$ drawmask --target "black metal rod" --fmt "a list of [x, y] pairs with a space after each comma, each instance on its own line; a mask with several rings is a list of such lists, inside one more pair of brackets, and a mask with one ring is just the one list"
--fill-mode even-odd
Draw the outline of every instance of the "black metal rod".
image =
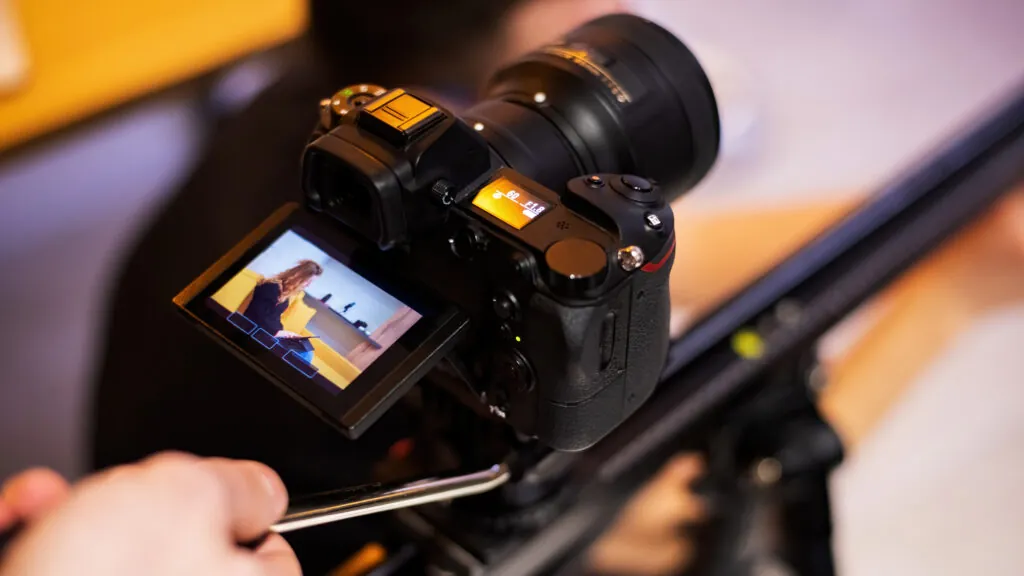
[[[587, 472], [610, 482], [631, 470], [645, 458], [662, 449], [676, 448], [691, 424], [722, 409], [781, 362], [808, 350], [825, 332], [993, 204], [1016, 183], [1024, 179], [1024, 86], [1010, 103], [908, 175], [874, 195], [868, 203], [736, 296], [672, 346], [664, 380], [657, 393], [635, 415], [584, 456], [595, 468]], [[739, 330], [753, 328], [774, 317], [777, 305], [784, 300], [801, 312], [795, 321], [760, 333], [765, 353], [757, 359], [743, 359], [732, 350], [731, 337]]]

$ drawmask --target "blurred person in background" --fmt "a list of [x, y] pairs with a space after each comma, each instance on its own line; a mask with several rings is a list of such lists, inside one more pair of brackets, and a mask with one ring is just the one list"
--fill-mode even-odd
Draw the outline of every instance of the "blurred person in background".
[[[300, 154], [317, 119], [319, 101], [344, 86], [361, 82], [426, 89], [456, 109], [473, 101], [476, 91], [493, 68], [597, 16], [622, 10], [619, 0], [454, 0], [440, 4], [427, 0], [394, 0], [384, 17], [377, 5], [336, 0], [310, 0], [310, 30], [288, 57], [284, 74], [240, 112], [219, 120], [192, 175], [142, 234], [127, 259], [110, 302], [106, 344], [98, 374], [94, 401], [93, 466], [96, 470], [132, 462], [166, 449], [260, 461], [279, 472], [292, 494], [309, 493], [368, 482], [369, 462], [405, 433], [405, 424], [397, 413], [384, 418], [356, 443], [349, 442], [272, 387], [254, 379], [248, 368], [202, 338], [176, 316], [171, 298], [283, 203], [299, 199]], [[337, 558], [311, 559], [320, 549], [339, 550], [348, 542], [356, 548], [374, 536], [374, 518], [361, 522], [358, 534], [327, 530], [322, 536], [298, 534], [291, 539], [312, 573], [324, 572]], [[673, 482], [672, 498], [683, 503], [665, 508], [689, 513], [696, 509], [682, 483]], [[683, 476], [696, 474], [695, 469], [682, 467]], [[139, 337], [139, 327], [146, 327], [147, 337]], [[661, 483], [661, 497], [670, 483]]]
[[[317, 116], [316, 103], [342, 86], [365, 81], [387, 86], [416, 86], [428, 89], [456, 108], [468, 102], [491, 68], [600, 14], [622, 9], [617, 1], [557, 0], [455, 0], [440, 7], [427, 0], [396, 0], [384, 19], [370, 4], [312, 0], [310, 33], [295, 49], [285, 74], [241, 112], [220, 121], [194, 174], [142, 236], [125, 265], [111, 305], [107, 346], [100, 370], [95, 404], [94, 467], [101, 468], [133, 461], [165, 448], [259, 460], [277, 470], [294, 494], [365, 482], [361, 459], [380, 452], [402, 433], [402, 423], [386, 417], [357, 444], [349, 443], [271, 387], [252, 380], [249, 370], [196, 335], [191, 327], [176, 318], [170, 299], [282, 203], [298, 198], [299, 156]], [[656, 574], [677, 571], [693, 552], [679, 536], [677, 526], [700, 516], [702, 507], [684, 488], [700, 466], [683, 457], [666, 468], [625, 511], [614, 531], [594, 552], [595, 564], [612, 573]], [[672, 299], [688, 303], [692, 318], [741, 281], [735, 273], [761, 269], [780, 255], [725, 254], [727, 247], [704, 241], [690, 244], [711, 262], [728, 263], [731, 269], [688, 267], [682, 238], [676, 266], [702, 281], [688, 284]], [[852, 384], [831, 385], [824, 407], [844, 438], [855, 445], [900, 389], [882, 385], [883, 379], [847, 378]], [[993, 278], [970, 268], [992, 263], [982, 257], [949, 257], [942, 261], [957, 268], [952, 278]], [[956, 255], [984, 249], [986, 239], [1021, 226], [1019, 218], [1016, 225], [978, 225], [971, 248], [957, 248]], [[777, 222], [832, 221], [842, 211], [833, 206], [818, 213], [779, 218]], [[705, 230], [741, 225], [731, 218], [708, 218], [692, 223]], [[840, 408], [850, 398], [874, 404], [855, 418]], [[774, 217], [761, 212], [740, 224], [750, 230]], [[947, 281], [931, 267], [926, 284]], [[1014, 288], [994, 282], [990, 290], [1014, 294]], [[138, 338], [138, 326], [154, 327], [149, 338]], [[1020, 249], [999, 250], [1018, 263]], [[756, 234], [767, 239], [759, 248], [772, 245], [772, 233]]]
[[[88, 574], [183, 573], [224, 573], [231, 566], [245, 566], [252, 574], [298, 574], [297, 560], [286, 542], [275, 536], [253, 554], [236, 549], [231, 540], [257, 535], [280, 515], [287, 497], [278, 476], [261, 464], [200, 459], [181, 455], [163, 455], [84, 480], [73, 488], [53, 472], [32, 469], [7, 481], [0, 492], [0, 532], [19, 521], [29, 526], [29, 531], [15, 542], [0, 567], [0, 575], [75, 571]], [[832, 379], [822, 398], [822, 410], [843, 437], [847, 450], [854, 451], [918, 369], [969, 321], [966, 312], [983, 313], [1020, 301], [1024, 295], [1024, 192], [1012, 195], [881, 296], [884, 303], [898, 306], [899, 313], [877, 323], [845, 359], [824, 358]], [[596, 574], [657, 575], [679, 573], [698, 552], [680, 530], [707, 517], [706, 504], [687, 489], [703, 472], [701, 461], [688, 455], [674, 458], [632, 500], [589, 554], [589, 569]], [[682, 212], [678, 230], [684, 240], [693, 235], [706, 239], [736, 226], [772, 239], [754, 252], [743, 245], [720, 242], [714, 250], [689, 251], [697, 242], [683, 242], [679, 273], [701, 278], [700, 286], [690, 284], [675, 296], [699, 312], [713, 305], [715, 300], [790, 249], [781, 229], [813, 230], [850, 207], [838, 205], [796, 210], [781, 210], [693, 218]], [[953, 292], [959, 297], [942, 300], [950, 310], [936, 310], [934, 296]], [[903, 363], [898, 370], [886, 359], [890, 353], [899, 353]], [[722, 258], [734, 264], [727, 273], [715, 268]], [[906, 338], [906, 331], [930, 333], [928, 338]], [[228, 494], [244, 494], [233, 506]]]
[[[262, 456], [298, 491], [336, 487], [350, 476], [342, 462], [307, 462], [308, 454], [335, 453], [339, 448], [337, 436], [299, 410], [281, 412], [277, 392], [262, 384], [251, 385], [250, 376], [236, 361], [194, 335], [192, 328], [179, 321], [170, 303], [172, 297], [282, 204], [300, 199], [300, 154], [317, 119], [319, 101], [346, 85], [369, 81], [385, 86], [420, 86], [456, 104], [468, 102], [496, 63], [505, 61], [588, 20], [619, 8], [619, 1], [569, 0], [456, 0], [439, 5], [428, 0], [395, 0], [385, 16], [371, 3], [310, 0], [310, 30], [288, 62], [284, 75], [238, 114], [222, 119], [211, 137], [206, 152], [191, 177], [144, 232], [125, 263], [110, 304], [106, 346], [97, 378], [93, 463], [96, 469], [133, 460], [170, 447], [204, 453]], [[266, 419], [286, 421], [296, 427], [287, 434], [267, 434]], [[138, 326], [161, 327], [159, 336], [138, 339]], [[291, 438], [300, 438], [311, 452], [302, 456], [291, 444]], [[337, 469], [342, 477], [334, 478], [328, 469]]]
[[[30, 529], [14, 543], [0, 565], [0, 575], [65, 572], [123, 574], [230, 573], [235, 567], [251, 574], [293, 575], [299, 573], [297, 559], [287, 543], [275, 535], [253, 553], [237, 549], [232, 542], [258, 535], [283, 512], [287, 494], [277, 475], [261, 464], [214, 459], [206, 460], [171, 453], [91, 477], [72, 488], [54, 472], [33, 469], [8, 480], [0, 491], [0, 532], [20, 521]], [[896, 316], [877, 323], [846, 360], [824, 359], [832, 380], [822, 398], [822, 409], [842, 436], [847, 449], [854, 451], [915, 371], [967, 322], [965, 311], [985, 312], [1018, 302], [1024, 297], [1024, 193], [1016, 193], [901, 280], [881, 298], [891, 305], [902, 303]], [[707, 517], [706, 504], [687, 489], [703, 472], [701, 461], [688, 455], [673, 458], [630, 502], [588, 556], [589, 570], [597, 574], [678, 574], [698, 552], [680, 530]], [[838, 205], [807, 209], [733, 214], [694, 218], [682, 213], [679, 231], [685, 241], [687, 236], [712, 237], [721, 230], [738, 227], [773, 239], [754, 252], [739, 244], [719, 243], [715, 250], [688, 251], [698, 242], [684, 242], [679, 272], [701, 278], [701, 286], [691, 285], [675, 296], [699, 312], [711, 306], [724, 293], [790, 249], [779, 229], [813, 230], [849, 207]], [[958, 299], [943, 301], [957, 309], [936, 311], [934, 293], [959, 293]], [[905, 362], [897, 371], [887, 359], [887, 351], [898, 352]], [[906, 329], [918, 333], [928, 329], [930, 338], [906, 338]], [[727, 273], [715, 268], [722, 257], [734, 264]]]

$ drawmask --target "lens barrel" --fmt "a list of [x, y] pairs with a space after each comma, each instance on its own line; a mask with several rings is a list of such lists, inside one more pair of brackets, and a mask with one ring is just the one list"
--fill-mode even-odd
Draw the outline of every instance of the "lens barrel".
[[422, 209], [431, 207], [429, 193], [440, 182], [461, 191], [489, 174], [493, 150], [509, 167], [553, 190], [563, 190], [569, 180], [585, 174], [633, 174], [657, 181], [668, 200], [684, 193], [708, 173], [718, 153], [720, 134], [718, 109], [710, 83], [695, 56], [676, 37], [655, 23], [633, 15], [618, 14], [603, 17], [580, 26], [558, 42], [535, 51], [499, 70], [487, 84], [486, 98], [461, 115], [463, 122], [434, 110], [429, 137], [418, 138], [395, 127], [390, 121], [403, 116], [402, 110], [385, 107], [371, 114], [391, 114], [373, 121], [359, 105], [378, 96], [419, 104], [413, 108], [432, 109], [430, 104], [400, 90], [386, 91], [370, 84], [347, 87], [322, 103], [321, 132], [306, 148], [303, 163], [303, 188], [309, 206], [332, 216], [385, 251], [410, 239], [410, 223], [426, 224]]
[[671, 197], [692, 188], [710, 169], [718, 152], [720, 135], [719, 116], [711, 84], [694, 55], [667, 30], [648, 20], [633, 15], [617, 14], [596, 19], [569, 33], [564, 39], [525, 56], [494, 74], [486, 89], [487, 99], [466, 111], [462, 117], [477, 128], [501, 157], [513, 168], [551, 188], [560, 189], [568, 179], [587, 173], [632, 173], [655, 179]]

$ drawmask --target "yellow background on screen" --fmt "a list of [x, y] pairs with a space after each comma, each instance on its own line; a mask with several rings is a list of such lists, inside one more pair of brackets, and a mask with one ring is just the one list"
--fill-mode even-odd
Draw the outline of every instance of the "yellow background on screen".
[[[317, 339], [312, 339], [311, 343], [314, 349], [314, 359], [312, 363], [324, 377], [340, 388], [345, 389], [362, 371], [346, 358]], [[211, 296], [213, 300], [230, 311], [235, 312], [241, 307], [248, 304], [249, 297], [259, 282], [263, 279], [261, 275], [248, 269], [244, 269]], [[304, 304], [301, 298], [297, 298], [281, 316], [283, 329], [307, 336], [313, 335], [305, 328], [316, 312]]]

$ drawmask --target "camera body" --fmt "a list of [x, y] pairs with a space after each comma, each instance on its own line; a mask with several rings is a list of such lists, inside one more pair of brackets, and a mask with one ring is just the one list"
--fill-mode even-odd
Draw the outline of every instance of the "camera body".
[[[478, 102], [457, 114], [424, 94], [366, 84], [347, 87], [320, 102], [320, 119], [302, 158], [302, 187], [306, 211], [285, 205], [174, 298], [186, 317], [348, 438], [357, 438], [404, 396], [413, 410], [445, 433], [492, 463], [507, 445], [573, 451], [586, 449], [617, 427], [651, 395], [661, 374], [669, 339], [669, 278], [675, 246], [670, 200], [696, 184], [712, 168], [721, 135], [714, 92], [697, 59], [676, 37], [653, 22], [618, 13], [593, 20], [494, 73]], [[414, 384], [427, 375], [428, 389], [406, 396]]]
[[448, 356], [447, 369], [462, 382], [451, 390], [464, 402], [557, 450], [581, 450], [597, 442], [644, 402], [656, 386], [669, 343], [669, 278], [675, 246], [672, 211], [656, 185], [636, 175], [592, 174], [571, 179], [557, 192], [511, 169], [484, 139], [489, 126], [467, 123], [426, 96], [364, 85], [347, 88], [321, 103], [321, 121], [302, 159], [306, 206], [375, 244], [386, 267], [402, 282], [433, 292], [465, 313], [470, 320], [468, 333]]

